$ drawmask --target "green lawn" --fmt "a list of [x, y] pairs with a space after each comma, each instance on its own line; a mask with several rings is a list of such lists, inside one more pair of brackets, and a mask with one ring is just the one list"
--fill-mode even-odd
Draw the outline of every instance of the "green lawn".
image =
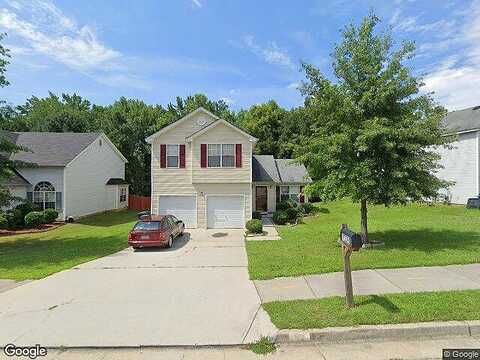
[[[369, 223], [370, 239], [385, 241], [384, 249], [363, 250], [352, 254], [352, 269], [391, 268], [475, 263], [480, 261], [480, 210], [468, 210], [463, 206], [457, 206], [413, 204], [388, 208], [381, 206], [369, 206]], [[327, 204], [318, 204], [320, 212], [318, 216], [304, 219], [304, 223], [297, 226], [283, 226], [277, 227], [282, 240], [278, 241], [247, 242], [250, 275], [252, 279], [267, 279], [276, 277], [342, 271], [342, 260], [337, 242], [340, 225], [346, 222], [354, 231], [359, 231], [359, 206], [347, 201], [341, 201]]]
[[21, 280], [42, 278], [51, 274], [74, 266], [118, 251], [127, 247], [127, 235], [136, 219], [136, 212], [124, 211], [106, 213], [85, 218], [74, 224], [68, 224], [52, 231], [42, 233], [4, 237], [0, 237], [0, 279], [8, 279]]
[[461, 291], [418, 293], [409, 293], [385, 295], [359, 296], [355, 297], [356, 308], [346, 309], [344, 297], [335, 297], [313, 300], [306, 300], [275, 302], [263, 304], [273, 323], [280, 329], [304, 329], [349, 326], [439, 321], [460, 320], [473, 320], [480, 319], [480, 290], [471, 290], [467, 291]]

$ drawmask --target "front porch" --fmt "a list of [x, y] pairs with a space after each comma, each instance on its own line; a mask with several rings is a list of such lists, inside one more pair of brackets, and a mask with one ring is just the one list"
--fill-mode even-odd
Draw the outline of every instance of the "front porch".
[[254, 182], [252, 185], [252, 209], [263, 214], [270, 214], [276, 211], [276, 204], [289, 199], [299, 203], [307, 202], [307, 200], [303, 193], [304, 185], [302, 184], [288, 184], [262, 183]]

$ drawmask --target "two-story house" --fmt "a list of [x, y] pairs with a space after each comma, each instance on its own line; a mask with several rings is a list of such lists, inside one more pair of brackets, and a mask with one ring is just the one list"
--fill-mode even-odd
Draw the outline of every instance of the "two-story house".
[[257, 139], [235, 126], [202, 108], [198, 109], [152, 135], [146, 139], [151, 145], [151, 182], [152, 186], [151, 201], [151, 210], [153, 214], [173, 214], [183, 220], [188, 228], [243, 228], [248, 220], [252, 218], [252, 211], [273, 212], [277, 202], [289, 198], [299, 201], [308, 200], [302, 195], [303, 186], [310, 181], [305, 168], [301, 165], [293, 164], [287, 159], [273, 159], [273, 156], [254, 156], [253, 152]]

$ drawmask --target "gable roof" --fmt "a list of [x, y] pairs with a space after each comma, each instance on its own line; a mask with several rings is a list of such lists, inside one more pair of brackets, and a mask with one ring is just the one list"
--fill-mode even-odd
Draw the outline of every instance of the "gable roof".
[[275, 162], [274, 156], [270, 155], [253, 155], [252, 160], [252, 180], [259, 182], [281, 182]]
[[5, 137], [13, 143], [26, 148], [30, 151], [22, 151], [9, 155], [10, 160], [26, 162], [35, 164], [39, 166], [65, 166], [75, 158], [99, 137], [103, 137], [112, 147], [117, 154], [125, 161], [128, 161], [103, 133], [62, 133], [40, 132], [2, 132], [1, 135]]
[[442, 121], [441, 124], [444, 126], [448, 133], [455, 133], [471, 131], [478, 130], [480, 129], [480, 106], [473, 107], [461, 110], [449, 112]]
[[276, 159], [271, 155], [253, 155], [252, 160], [252, 181], [257, 182], [293, 183], [309, 183], [313, 181], [310, 178], [304, 165], [300, 164], [294, 163], [292, 159]]
[[292, 159], [276, 159], [275, 161], [279, 173], [280, 179], [282, 183], [308, 183], [312, 182], [311, 178], [309, 177], [306, 169], [303, 164], [294, 163]]
[[169, 125], [161, 129], [155, 133], [151, 135], [145, 139], [147, 143], [152, 143], [153, 140], [160, 135], [173, 128], [177, 126], [181, 123], [195, 115], [199, 113], [203, 113], [209, 116], [214, 118], [215, 120], [219, 120], [220, 118], [202, 107], [200, 107], [195, 110]]
[[187, 137], [186, 138], [187, 141], [191, 140], [196, 137], [204, 133], [220, 124], [223, 124], [240, 133], [244, 136], [249, 138], [250, 141], [254, 142], [258, 141], [258, 139], [252, 136], [236, 126], [222, 119], [219, 119], [200, 129]]

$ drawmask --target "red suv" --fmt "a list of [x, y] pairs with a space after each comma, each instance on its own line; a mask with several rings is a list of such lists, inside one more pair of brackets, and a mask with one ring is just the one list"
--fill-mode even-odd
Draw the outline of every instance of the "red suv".
[[135, 225], [128, 235], [128, 244], [134, 248], [134, 249], [146, 247], [171, 247], [175, 238], [184, 234], [183, 233], [185, 228], [184, 222], [171, 215], [154, 215], [150, 216], [145, 216], [139, 221]]

